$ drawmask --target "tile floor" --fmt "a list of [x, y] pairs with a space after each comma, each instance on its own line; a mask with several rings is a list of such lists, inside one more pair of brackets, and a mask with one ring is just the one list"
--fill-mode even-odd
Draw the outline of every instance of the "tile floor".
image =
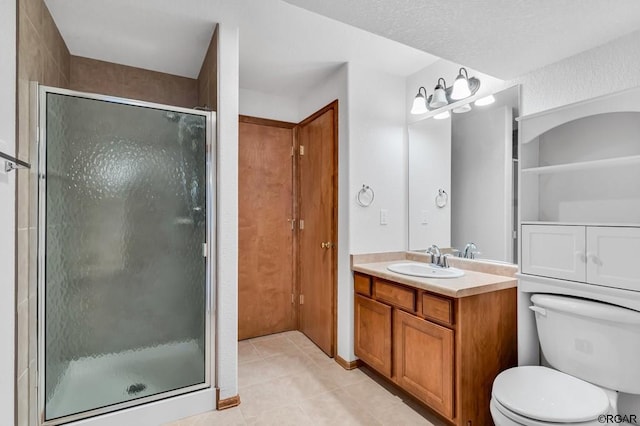
[[365, 368], [348, 371], [339, 366], [333, 359], [329, 358], [300, 332], [292, 331], [239, 342], [239, 392], [241, 400], [241, 406], [221, 411], [211, 412], [170, 423], [169, 426], [250, 425], [330, 425], [334, 426], [353, 425], [391, 425], [395, 426], [412, 425], [440, 426], [444, 424], [411, 401], [401, 395]]

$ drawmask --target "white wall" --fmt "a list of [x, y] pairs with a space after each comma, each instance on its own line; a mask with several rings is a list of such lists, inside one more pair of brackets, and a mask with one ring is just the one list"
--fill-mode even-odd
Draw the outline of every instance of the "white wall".
[[[0, 161], [0, 425], [14, 425], [14, 393], [15, 315], [15, 171], [8, 174], [4, 173], [4, 161]], [[0, 27], [2, 34], [0, 38], [0, 95], [0, 150], [11, 155], [15, 154], [15, 127], [16, 73], [16, 2], [11, 0], [0, 0]]]
[[609, 43], [547, 66], [515, 79], [514, 82], [522, 84], [522, 115], [527, 115], [555, 107], [630, 88], [640, 86], [640, 30]]
[[218, 101], [217, 176], [218, 180], [217, 207], [217, 252], [216, 337], [217, 357], [216, 361], [217, 385], [220, 390], [220, 400], [238, 395], [237, 319], [238, 281], [237, 270], [238, 248], [238, 132], [239, 40], [238, 27], [233, 24], [220, 23], [219, 27], [218, 66]]
[[[350, 217], [349, 225], [351, 253], [357, 254], [364, 253], [405, 250], [407, 245], [407, 177], [406, 172], [407, 150], [407, 141], [405, 129], [405, 105], [403, 93], [405, 85], [404, 78], [389, 75], [354, 64], [349, 65], [349, 179], [351, 183], [349, 189], [349, 199]], [[369, 185], [375, 192], [374, 203], [369, 207], [360, 207], [355, 200], [356, 194], [361, 189], [363, 184]], [[388, 210], [388, 225], [380, 225], [380, 209]]]
[[481, 253], [478, 257], [513, 262], [511, 233], [512, 213], [512, 111], [511, 107], [502, 105], [487, 110], [479, 109], [467, 114], [454, 114], [452, 126], [451, 173], [451, 203], [452, 207], [451, 224], [451, 245], [461, 250], [469, 242], [474, 242]]
[[241, 88], [239, 91], [239, 108], [240, 114], [250, 116], [295, 123], [301, 121], [298, 99], [284, 96], [269, 94]]

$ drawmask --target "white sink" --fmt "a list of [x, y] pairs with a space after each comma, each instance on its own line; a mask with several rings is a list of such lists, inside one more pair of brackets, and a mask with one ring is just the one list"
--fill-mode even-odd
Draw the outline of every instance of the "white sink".
[[453, 267], [445, 268], [441, 267], [434, 264], [430, 264], [413, 262], [398, 263], [387, 266], [387, 269], [393, 272], [405, 275], [420, 277], [437, 278], [455, 278], [464, 276], [464, 271]]

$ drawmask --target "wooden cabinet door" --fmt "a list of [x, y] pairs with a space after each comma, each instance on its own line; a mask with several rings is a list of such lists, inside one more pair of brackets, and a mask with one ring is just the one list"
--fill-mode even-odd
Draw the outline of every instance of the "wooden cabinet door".
[[392, 340], [391, 336], [392, 328], [392, 309], [391, 307], [359, 295], [355, 295], [355, 354], [363, 361], [387, 377], [391, 377], [392, 369]]
[[398, 310], [394, 310], [394, 354], [395, 376], [399, 385], [438, 412], [449, 418], [454, 418], [453, 404], [454, 396], [454, 331]]
[[635, 263], [637, 255], [640, 251], [640, 228], [630, 227], [587, 227], [587, 282], [589, 283], [612, 287], [640, 291], [640, 269]]
[[586, 277], [585, 226], [543, 225], [522, 225], [522, 272], [528, 274], [584, 282]]

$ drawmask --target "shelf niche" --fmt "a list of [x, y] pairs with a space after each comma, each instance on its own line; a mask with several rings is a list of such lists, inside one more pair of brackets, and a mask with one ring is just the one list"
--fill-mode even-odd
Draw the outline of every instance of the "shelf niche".
[[[634, 89], [621, 95], [627, 103], [633, 93], [637, 99], [638, 107], [630, 106], [630, 111], [601, 112], [580, 117], [580, 108], [588, 114], [598, 99], [588, 101], [554, 111], [520, 119], [524, 130], [531, 120], [531, 126], [546, 130], [538, 135], [530, 133], [521, 140], [521, 221], [605, 223], [610, 224], [640, 224], [640, 91]], [[611, 105], [615, 105], [615, 96], [606, 98]], [[546, 125], [545, 120], [559, 125], [553, 127]], [[567, 115], [570, 121], [565, 121], [557, 115]]]

